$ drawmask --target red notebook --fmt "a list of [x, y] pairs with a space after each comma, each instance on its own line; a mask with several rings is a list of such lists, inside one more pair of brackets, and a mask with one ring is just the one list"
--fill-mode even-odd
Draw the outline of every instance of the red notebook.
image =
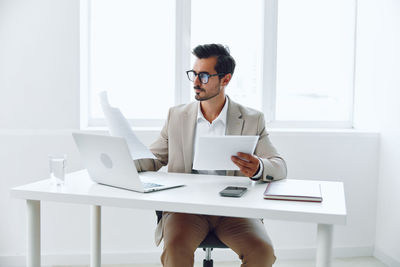
[[282, 200], [296, 201], [319, 202], [323, 201], [321, 190], [321, 185], [315, 181], [301, 180], [285, 179], [285, 180], [273, 182], [269, 183], [263, 195], [265, 199]]

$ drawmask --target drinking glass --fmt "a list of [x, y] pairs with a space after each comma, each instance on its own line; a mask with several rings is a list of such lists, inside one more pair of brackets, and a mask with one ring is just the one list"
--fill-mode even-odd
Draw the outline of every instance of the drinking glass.
[[52, 154], [48, 155], [49, 162], [49, 166], [50, 178], [53, 184], [59, 186], [60, 186], [64, 185], [65, 181], [65, 175], [66, 159], [66, 155], [64, 154]]

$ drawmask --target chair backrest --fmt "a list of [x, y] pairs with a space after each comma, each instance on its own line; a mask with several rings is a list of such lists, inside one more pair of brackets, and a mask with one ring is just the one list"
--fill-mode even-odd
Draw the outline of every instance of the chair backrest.
[[157, 221], [157, 225], [159, 223], [162, 217], [162, 211], [160, 211], [156, 210], [155, 213], [156, 211]]

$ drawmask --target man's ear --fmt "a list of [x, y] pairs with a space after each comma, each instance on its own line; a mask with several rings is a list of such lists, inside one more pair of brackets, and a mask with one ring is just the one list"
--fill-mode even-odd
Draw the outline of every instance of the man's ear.
[[222, 86], [227, 86], [229, 83], [232, 77], [232, 74], [230, 73], [226, 74], [222, 79]]

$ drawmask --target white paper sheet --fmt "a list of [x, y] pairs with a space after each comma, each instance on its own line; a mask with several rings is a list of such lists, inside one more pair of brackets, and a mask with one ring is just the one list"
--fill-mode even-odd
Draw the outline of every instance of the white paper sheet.
[[132, 130], [127, 120], [118, 108], [111, 107], [108, 100], [107, 92], [104, 91], [99, 94], [100, 96], [101, 104], [109, 130], [111, 136], [124, 137], [128, 145], [132, 158], [133, 159], [152, 158], [156, 158], [151, 152], [137, 137]]
[[240, 152], [249, 154], [253, 154], [258, 141], [259, 136], [214, 136], [212, 137], [209, 136], [205, 137], [199, 137], [196, 145], [193, 165], [193, 169], [198, 170], [240, 170], [232, 161], [230, 157]]

